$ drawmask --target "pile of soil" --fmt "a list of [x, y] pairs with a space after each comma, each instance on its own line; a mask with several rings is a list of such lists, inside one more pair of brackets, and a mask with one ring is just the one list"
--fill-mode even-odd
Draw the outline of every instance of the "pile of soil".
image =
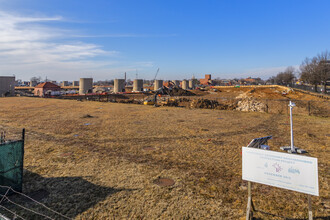
[[215, 108], [220, 105], [219, 104], [218, 102], [214, 100], [202, 99], [194, 99], [196, 100], [192, 100], [191, 104], [190, 102], [190, 107], [193, 108], [211, 109], [215, 109]]
[[119, 100], [116, 102], [120, 103], [133, 104], [143, 104], [143, 101], [134, 99], [131, 99], [127, 100]]
[[190, 102], [190, 108], [195, 108], [210, 109], [227, 110], [232, 110], [236, 108], [237, 106], [235, 102], [221, 103], [215, 100], [203, 99], [195, 99]]
[[175, 87], [170, 90], [168, 92], [170, 96], [195, 96], [196, 94], [191, 92], [187, 90], [182, 89], [177, 87]]

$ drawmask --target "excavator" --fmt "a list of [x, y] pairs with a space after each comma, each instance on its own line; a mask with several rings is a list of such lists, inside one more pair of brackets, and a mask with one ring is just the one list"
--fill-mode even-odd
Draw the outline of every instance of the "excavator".
[[[167, 96], [171, 97], [170, 93], [173, 87], [174, 89], [175, 85], [173, 82], [169, 82], [169, 83], [168, 87], [164, 86], [155, 91], [155, 92], [150, 98], [150, 96], [144, 101], [144, 105], [151, 105], [158, 106], [158, 97]], [[174, 98], [173, 100], [169, 98], [168, 99], [161, 103], [159, 104], [168, 105], [169, 103], [170, 102], [175, 102]]]

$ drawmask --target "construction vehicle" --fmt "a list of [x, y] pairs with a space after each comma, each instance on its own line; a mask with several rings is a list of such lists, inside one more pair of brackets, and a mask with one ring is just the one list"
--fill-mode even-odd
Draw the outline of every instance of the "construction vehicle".
[[150, 96], [145, 100], [143, 104], [146, 105], [152, 105], [156, 106], [160, 105], [167, 106], [178, 106], [178, 101], [174, 98], [170, 98], [172, 93], [171, 93], [173, 89], [178, 89], [178, 87], [172, 82], [168, 82], [168, 87], [164, 86], [159, 89], [155, 91], [155, 93]]
[[161, 89], [156, 90], [154, 94], [150, 97], [150, 96], [144, 101], [144, 105], [152, 105], [157, 106], [157, 99], [158, 97], [162, 97], [162, 95], [169, 95], [168, 88], [167, 88], [163, 86], [163, 87], [159, 88]]

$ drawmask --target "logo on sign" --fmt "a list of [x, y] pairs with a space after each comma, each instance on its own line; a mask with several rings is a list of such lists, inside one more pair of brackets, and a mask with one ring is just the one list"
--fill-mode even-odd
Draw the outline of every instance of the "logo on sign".
[[300, 173], [299, 169], [298, 169], [291, 167], [288, 169], [289, 174], [290, 173], [297, 174], [295, 173], [299, 174], [300, 174]]
[[282, 167], [277, 163], [276, 163], [272, 165], [275, 169], [278, 174], [282, 169]]

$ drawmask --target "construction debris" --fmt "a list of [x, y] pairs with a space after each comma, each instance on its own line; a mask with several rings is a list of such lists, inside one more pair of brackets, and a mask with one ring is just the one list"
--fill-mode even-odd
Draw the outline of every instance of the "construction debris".
[[261, 112], [266, 112], [267, 110], [267, 105], [255, 99], [251, 98], [246, 98], [238, 102], [237, 105], [236, 110], [241, 111]]
[[229, 102], [219, 103], [219, 102], [215, 100], [203, 99], [195, 99], [190, 102], [190, 108], [196, 108], [209, 109], [226, 110], [232, 110], [236, 108], [237, 107], [235, 102]]
[[216, 109], [215, 108], [220, 105], [219, 104], [218, 102], [214, 100], [202, 99], [196, 99], [194, 100], [190, 103], [190, 107], [193, 108], [212, 109]]
[[168, 94], [171, 96], [195, 96], [195, 94], [187, 90], [182, 89], [178, 87], [173, 87], [173, 88], [168, 90]]

